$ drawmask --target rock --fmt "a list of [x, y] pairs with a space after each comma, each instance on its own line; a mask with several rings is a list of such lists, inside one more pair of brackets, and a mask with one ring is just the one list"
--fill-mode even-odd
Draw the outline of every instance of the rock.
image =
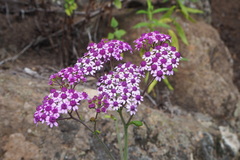
[[[212, 11], [211, 8], [211, 4], [210, 0], [201, 0], [193, 1], [189, 0], [185, 0], [183, 1], [184, 5], [186, 5], [188, 7], [201, 10], [203, 11], [203, 14], [198, 14], [202, 16], [207, 23], [210, 23], [211, 21], [211, 15]], [[192, 13], [191, 15], [193, 15]]]
[[201, 134], [203, 135], [201, 136], [203, 136], [201, 140], [199, 141], [199, 145], [197, 149], [196, 150], [196, 155], [194, 156], [199, 157], [196, 159], [205, 160], [215, 160], [213, 153], [214, 153], [214, 143], [215, 143], [212, 135], [206, 132]]
[[[233, 60], [227, 48], [221, 39], [218, 32], [210, 25], [201, 21], [194, 23], [184, 21], [177, 17], [177, 20], [182, 26], [187, 36], [189, 43], [188, 47], [182, 43], [180, 45], [180, 51], [184, 57], [189, 59], [189, 61], [182, 61], [178, 70], [173, 76], [169, 77], [170, 82], [174, 88], [173, 94], [170, 96], [172, 104], [183, 108], [187, 111], [201, 112], [204, 114], [209, 114], [210, 116], [224, 120], [223, 118], [231, 118], [238, 102], [240, 100], [239, 96], [239, 92], [233, 82]], [[143, 33], [149, 32], [145, 29], [147, 28], [133, 29], [130, 27], [144, 20], [140, 15], [133, 17], [130, 13], [124, 17], [118, 19], [124, 24], [121, 28], [125, 29], [129, 33], [133, 34], [126, 36], [127, 41], [131, 42], [139, 37]], [[136, 54], [132, 56], [125, 55], [127, 60], [137, 64], [141, 61], [140, 57]], [[168, 32], [161, 28], [157, 28], [155, 29], [165, 34]], [[159, 88], [161, 91], [163, 88]]]
[[[4, 72], [0, 76], [1, 80], [0, 85], [2, 88], [0, 100], [0, 114], [4, 121], [0, 121], [0, 136], [9, 137], [0, 142], [0, 155], [0, 159], [11, 159], [11, 160], [24, 158], [25, 159], [92, 159], [100, 160], [109, 158], [102, 146], [83, 125], [72, 120], [60, 121], [59, 126], [52, 129], [40, 124], [37, 127], [31, 120], [31, 116], [33, 115], [35, 108], [41, 101], [43, 96], [48, 93], [47, 86], [43, 85], [47, 82], [41, 81], [37, 81], [30, 77], [22, 77], [18, 75], [13, 75]], [[197, 116], [193, 116], [187, 113], [186, 114], [172, 115], [165, 113], [161, 110], [150, 108], [148, 104], [139, 106], [136, 116], [132, 120], [141, 120], [145, 124], [141, 127], [129, 126], [129, 159], [138, 160], [145, 160], [156, 159], [167, 160], [171, 159], [184, 160], [193, 158], [198, 160], [202, 155], [195, 153], [206, 148], [212, 148], [213, 152], [217, 153], [210, 156], [216, 159], [218, 157], [226, 157], [231, 160], [231, 155], [228, 147], [222, 148], [219, 154], [216, 150], [219, 146], [221, 138], [218, 128], [215, 123], [211, 118], [207, 118], [202, 113]], [[119, 153], [115, 129], [113, 120], [104, 118], [104, 114], [99, 114], [99, 118], [97, 128], [101, 133], [101, 137], [110, 149], [114, 156], [119, 160]], [[93, 115], [94, 110], [89, 110], [85, 102], [81, 104], [79, 113], [89, 126], [93, 127], [93, 123], [88, 121]], [[205, 137], [200, 133], [207, 133], [213, 137], [218, 137], [219, 140], [213, 138], [213, 142], [209, 143], [200, 141]], [[119, 123], [120, 132], [123, 133], [123, 126]], [[16, 89], [21, 91], [21, 94], [16, 94]], [[117, 112], [110, 112], [109, 114], [117, 115]], [[124, 111], [124, 117], [130, 115]], [[32, 85], [28, 85], [31, 80]], [[16, 130], [20, 133], [15, 134]], [[207, 122], [211, 122], [206, 125]]]
[[222, 145], [220, 145], [224, 148], [223, 149], [226, 147], [228, 147], [235, 156], [239, 154], [240, 147], [240, 143], [236, 134], [230, 132], [228, 127], [220, 126], [219, 125], [220, 134], [221, 132], [221, 137], [223, 141]]
[[33, 160], [37, 160], [42, 159], [42, 154], [40, 153], [40, 149], [36, 145], [31, 142], [27, 141], [26, 140], [22, 133], [14, 133], [9, 136], [9, 140], [8, 143], [3, 147], [4, 151], [5, 149], [4, 160], [17, 160], [24, 159], [28, 160], [32, 159]]
[[37, 72], [32, 70], [32, 69], [25, 67], [24, 70], [24, 72], [32, 76], [34, 76], [38, 77], [39, 75]]
[[236, 87], [233, 83], [233, 73], [232, 64], [233, 62], [230, 54], [227, 48], [221, 40], [216, 30], [209, 25], [203, 22], [199, 22], [194, 24], [184, 23], [183, 25], [188, 36], [189, 46], [181, 45], [181, 52], [184, 57], [190, 60], [187, 62], [182, 62], [178, 72], [171, 78], [174, 82], [174, 88], [175, 88], [172, 100], [177, 104], [183, 107], [187, 110], [191, 110], [209, 114], [214, 117], [224, 117], [232, 115], [236, 107], [239, 97], [239, 93]]

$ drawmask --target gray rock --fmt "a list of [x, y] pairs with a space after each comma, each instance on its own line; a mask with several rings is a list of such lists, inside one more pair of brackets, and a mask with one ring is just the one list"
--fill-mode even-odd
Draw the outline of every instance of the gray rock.
[[228, 50], [220, 38], [218, 32], [214, 28], [207, 24], [202, 22], [199, 22], [194, 24], [184, 23], [183, 25], [188, 36], [189, 46], [182, 45], [181, 51], [183, 56], [189, 59], [189, 62], [182, 62], [178, 72], [172, 78], [174, 82], [174, 88], [175, 88], [172, 100], [174, 102], [188, 110], [198, 111], [200, 112], [209, 114], [214, 117], [224, 117], [232, 115], [236, 107], [239, 97], [239, 93], [236, 87], [233, 83], [233, 78], [232, 59], [230, 54]]
[[8, 142], [3, 148], [3, 149], [5, 152], [3, 158], [4, 156], [4, 160], [14, 160], [27, 159], [31, 159], [35, 160], [42, 159], [42, 154], [40, 153], [40, 149], [33, 143], [26, 140], [22, 133], [14, 133], [9, 136]]
[[[36, 127], [30, 119], [34, 112], [36, 106], [40, 103], [43, 96], [47, 94], [47, 86], [44, 86], [45, 82], [38, 81], [28, 77], [23, 77], [16, 75], [12, 75], [4, 72], [0, 76], [1, 79], [0, 84], [2, 88], [0, 100], [0, 114], [4, 121], [0, 121], [0, 135], [3, 141], [0, 141], [0, 159], [10, 157], [9, 159], [14, 160], [14, 155], [18, 160], [23, 156], [24, 159], [54, 159], [52, 160], [64, 159], [68, 160], [73, 159], [81, 160], [96, 159], [109, 159], [102, 145], [94, 138], [90, 132], [86, 130], [84, 126], [71, 120], [69, 120], [59, 123], [59, 126], [51, 129], [46, 126], [40, 124]], [[156, 159], [167, 160], [171, 159], [180, 160], [191, 160], [191, 156], [197, 159], [201, 156], [198, 151], [204, 151], [209, 147], [214, 154], [205, 154], [213, 158], [222, 157], [231, 158], [232, 156], [229, 152], [228, 148], [222, 148], [219, 152], [215, 149], [219, 147], [221, 138], [219, 130], [212, 127], [215, 124], [209, 125], [204, 125], [199, 122], [199, 117], [188, 114], [173, 116], [160, 110], [154, 109], [144, 104], [139, 106], [138, 111], [133, 120], [142, 120], [145, 124], [140, 127], [129, 126], [129, 156], [131, 160], [145, 160]], [[116, 133], [113, 120], [103, 118], [104, 115], [100, 114], [97, 129], [101, 131], [101, 137], [108, 146], [115, 157], [119, 160], [119, 152], [117, 142]], [[87, 124], [91, 126], [89, 119], [92, 115], [88, 113], [87, 105], [83, 103], [80, 113], [84, 115]], [[218, 139], [214, 138], [208, 141], [209, 138], [205, 140], [203, 134], [198, 133], [207, 133], [212, 137], [219, 137]], [[21, 94], [16, 94], [16, 89], [21, 90]], [[120, 132], [124, 131], [120, 122]], [[125, 111], [123, 116], [130, 116]], [[116, 115], [116, 112], [111, 112], [110, 114]], [[15, 134], [16, 130], [20, 133]], [[31, 153], [27, 153], [30, 149]], [[31, 85], [28, 85], [31, 80]], [[18, 150], [17, 154], [14, 152]]]
[[204, 19], [207, 23], [211, 23], [211, 14], [212, 12], [211, 7], [210, 0], [193, 0], [195, 1], [191, 0], [184, 0], [184, 5], [186, 5], [188, 7], [201, 10], [205, 13], [201, 14], [200, 14]]

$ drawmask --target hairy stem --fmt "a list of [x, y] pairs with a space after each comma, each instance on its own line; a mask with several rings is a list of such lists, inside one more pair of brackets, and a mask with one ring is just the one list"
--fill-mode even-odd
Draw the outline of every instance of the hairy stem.
[[124, 127], [124, 160], [128, 160], [128, 124], [125, 124]]
[[120, 108], [118, 112], [119, 114], [124, 127], [124, 149], [123, 158], [124, 160], [128, 160], [128, 129], [129, 123], [132, 118], [132, 116], [130, 117], [127, 123], [125, 121], [123, 117], [122, 112], [123, 107], [121, 108]]
[[123, 157], [123, 151], [121, 139], [119, 130], [118, 121], [116, 118], [115, 123], [115, 124], [117, 135], [118, 144], [120, 153], [120, 159], [123, 160], [124, 160]]

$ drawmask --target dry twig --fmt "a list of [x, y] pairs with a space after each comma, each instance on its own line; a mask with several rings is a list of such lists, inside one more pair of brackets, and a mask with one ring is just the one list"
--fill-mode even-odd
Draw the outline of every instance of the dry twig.
[[[30, 48], [36, 46], [40, 43], [44, 41], [49, 40], [54, 37], [62, 35], [62, 34], [64, 31], [64, 29], [61, 29], [57, 31], [47, 37], [44, 37], [40, 36], [33, 40], [25, 47], [16, 55], [12, 57], [8, 58], [5, 59], [0, 62], [0, 66], [5, 63], [7, 62], [16, 60], [17, 58], [23, 54]], [[92, 18], [100, 14], [103, 11], [100, 9], [95, 11], [94, 11], [90, 13], [89, 18]], [[85, 20], [86, 19], [82, 19], [80, 20], [75, 22], [73, 25], [74, 26], [84, 22]]]

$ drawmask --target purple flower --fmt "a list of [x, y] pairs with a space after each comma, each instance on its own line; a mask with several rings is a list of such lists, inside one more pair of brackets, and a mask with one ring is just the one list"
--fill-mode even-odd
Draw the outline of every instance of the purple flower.
[[170, 46], [166, 43], [163, 43], [163, 44], [159, 46], [155, 46], [152, 50], [145, 53], [142, 57], [144, 61], [141, 62], [140, 67], [141, 71], [145, 72], [147, 71], [151, 73], [154, 78], [158, 81], [160, 81], [166, 77], [164, 76], [173, 75], [174, 73], [173, 69], [178, 67], [181, 56], [179, 52], [177, 52], [175, 47]]
[[[45, 123], [51, 127], [56, 126], [58, 126], [57, 120], [60, 116], [60, 114], [65, 114], [69, 112], [67, 111], [78, 110], [78, 104], [79, 106], [81, 101], [88, 98], [88, 95], [84, 92], [78, 92], [72, 89], [63, 88], [59, 91], [60, 90], [51, 90], [50, 94], [44, 98], [42, 105], [38, 106], [34, 114], [34, 123], [36, 123], [40, 122]], [[60, 96], [55, 96], [57, 95], [62, 95]]]
[[[104, 94], [105, 100], [108, 104], [108, 105], [107, 109], [103, 104], [98, 107], [102, 108], [104, 107], [103, 111], [105, 112], [108, 110], [117, 110], [121, 108], [121, 107], [128, 108], [130, 107], [128, 106], [135, 106], [135, 109], [131, 111], [127, 109], [127, 110], [131, 115], [135, 114], [137, 110], [136, 108], [140, 103], [143, 99], [143, 98], [140, 94], [140, 87], [139, 89], [140, 78], [143, 76], [138, 66], [135, 65], [130, 63], [124, 63], [126, 64], [121, 64], [116, 67], [115, 67], [114, 71], [108, 74], [101, 77], [100, 78], [98, 83], [97, 83], [99, 94]], [[111, 84], [109, 84], [109, 81], [111, 81]]]
[[116, 59], [117, 61], [122, 60], [121, 54], [124, 52], [129, 51], [132, 53], [132, 49], [131, 46], [127, 43], [117, 40], [108, 40], [104, 39], [97, 43], [91, 43], [87, 48], [88, 52], [84, 54], [84, 56], [78, 59], [77, 63], [73, 66], [75, 67], [70, 67], [63, 69], [57, 73], [50, 76], [49, 80], [49, 84], [52, 85], [58, 85], [62, 86], [65, 83], [69, 83], [67, 84], [74, 85], [86, 81], [86, 77], [90, 75], [93, 76], [98, 71], [102, 69], [103, 68], [103, 64], [113, 59]]
[[168, 35], [162, 34], [157, 31], [153, 31], [155, 32], [146, 33], [142, 34], [140, 38], [137, 39], [133, 42], [136, 44], [135, 47], [137, 50], [143, 49], [147, 49], [149, 47], [154, 47], [151, 45], [160, 45], [162, 41], [163, 42], [167, 41], [171, 42], [171, 37]]

